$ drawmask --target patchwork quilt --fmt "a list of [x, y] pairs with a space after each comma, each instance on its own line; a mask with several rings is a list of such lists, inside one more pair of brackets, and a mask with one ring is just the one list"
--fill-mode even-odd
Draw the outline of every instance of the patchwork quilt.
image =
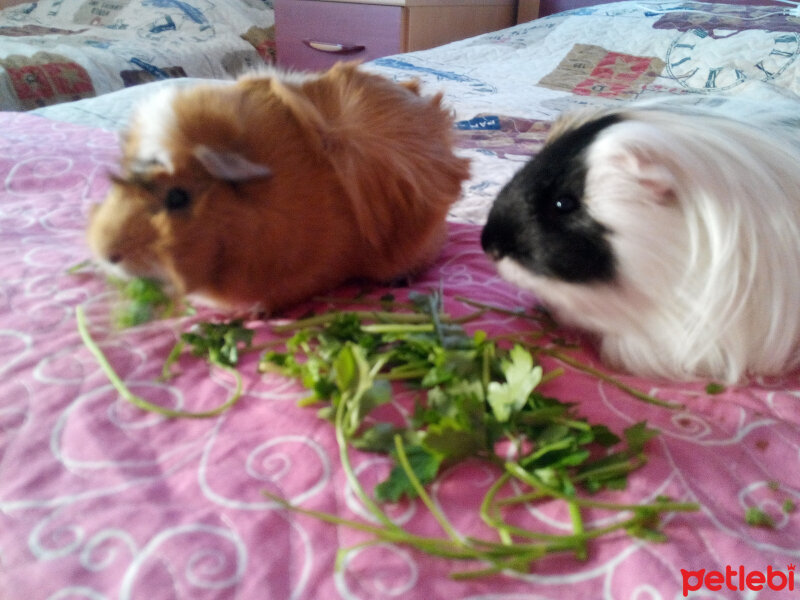
[[274, 58], [274, 10], [263, 0], [235, 0], [222, 3], [209, 0], [45, 0], [0, 10], [0, 110], [24, 110], [91, 97], [146, 82], [181, 77], [229, 78]]

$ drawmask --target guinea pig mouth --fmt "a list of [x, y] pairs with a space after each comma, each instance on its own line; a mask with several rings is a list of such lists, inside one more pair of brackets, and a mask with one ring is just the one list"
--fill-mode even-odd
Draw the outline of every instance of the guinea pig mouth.
[[534, 292], [541, 286], [544, 278], [537, 275], [512, 257], [504, 256], [496, 260], [496, 268], [501, 277], [507, 281], [523, 289]]
[[113, 256], [99, 260], [100, 269], [111, 279], [123, 281], [128, 281], [136, 279], [144, 279], [149, 280], [159, 285], [166, 294], [171, 295], [177, 291], [170, 279], [161, 269], [154, 267], [144, 267], [140, 265], [132, 265], [127, 261]]

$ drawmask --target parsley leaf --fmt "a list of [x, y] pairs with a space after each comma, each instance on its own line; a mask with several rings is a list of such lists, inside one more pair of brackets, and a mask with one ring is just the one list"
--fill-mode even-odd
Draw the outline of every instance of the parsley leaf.
[[175, 304], [172, 298], [164, 292], [160, 283], [155, 280], [147, 278], [135, 278], [128, 280], [110, 279], [111, 283], [119, 290], [121, 299], [113, 314], [113, 318], [117, 326], [121, 328], [127, 328], [137, 326], [146, 323], [155, 319], [169, 316], [174, 312]]
[[[417, 495], [405, 470], [398, 466], [394, 466], [386, 480], [376, 486], [375, 491], [375, 496], [378, 501], [385, 502], [398, 502], [402, 497], [415, 498]], [[441, 456], [428, 450], [419, 444], [406, 447], [406, 453], [413, 473], [420, 482], [424, 485], [431, 483], [438, 473], [442, 460]]]
[[510, 360], [502, 361], [502, 370], [505, 377], [505, 383], [493, 381], [488, 384], [488, 402], [497, 420], [501, 422], [507, 422], [513, 413], [519, 411], [528, 401], [530, 394], [541, 381], [543, 372], [540, 365], [534, 367], [532, 355], [521, 346], [515, 345], [509, 355]]
[[193, 331], [181, 334], [181, 340], [191, 346], [191, 353], [196, 356], [204, 356], [210, 363], [232, 368], [238, 364], [240, 352], [240, 347], [249, 348], [252, 343], [254, 331], [243, 326], [243, 320], [237, 320], [227, 323], [200, 323]]

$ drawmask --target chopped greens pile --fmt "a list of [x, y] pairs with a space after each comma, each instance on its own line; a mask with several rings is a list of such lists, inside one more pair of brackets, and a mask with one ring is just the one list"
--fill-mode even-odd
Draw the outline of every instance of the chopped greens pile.
[[[595, 444], [608, 449], [622, 441], [603, 425], [591, 425], [573, 414], [572, 406], [544, 395], [536, 389], [543, 377], [542, 367], [534, 364], [532, 353], [518, 344], [505, 352], [481, 331], [469, 337], [459, 324], [441, 322], [437, 312], [430, 311], [421, 323], [392, 322], [392, 314], [379, 315], [380, 322], [365, 325], [355, 313], [334, 313], [326, 326], [303, 328], [286, 342], [287, 352], [267, 351], [261, 362], [262, 371], [277, 367], [282, 373], [299, 378], [312, 393], [303, 403], [325, 402], [320, 415], [335, 421], [338, 412], [342, 413], [341, 425], [348, 441], [357, 449], [393, 455], [396, 435], [400, 437], [419, 481], [424, 485], [430, 483], [444, 466], [475, 455], [502, 464], [494, 449], [502, 441], [509, 441], [516, 447], [516, 462], [556, 489], [572, 493], [574, 475], [587, 489], [624, 488], [627, 473], [644, 463], [643, 445], [656, 432], [639, 423], [625, 432], [625, 448], [592, 460], [590, 447]], [[412, 418], [407, 424], [371, 423], [368, 418], [374, 409], [392, 399], [391, 381], [401, 381], [420, 392]], [[418, 495], [398, 464], [387, 481], [376, 488], [378, 501], [394, 501]]]
[[[380, 310], [324, 313], [271, 328], [277, 337], [259, 362], [259, 369], [295, 377], [310, 391], [300, 406], [317, 406], [319, 415], [333, 423], [343, 469], [353, 490], [377, 521], [377, 525], [299, 507], [269, 493], [264, 494], [286, 508], [371, 534], [375, 541], [405, 544], [432, 555], [480, 562], [480, 569], [453, 575], [465, 578], [509, 571], [529, 572], [534, 561], [552, 552], [572, 552], [577, 558], [586, 558], [590, 540], [622, 531], [647, 540], [662, 541], [661, 520], [665, 513], [697, 510], [697, 506], [660, 497], [650, 504], [620, 504], [591, 498], [593, 492], [625, 489], [628, 475], [646, 463], [645, 445], [657, 432], [640, 422], [623, 431], [621, 439], [604, 425], [591, 424], [576, 414], [575, 406], [545, 395], [540, 389], [543, 383], [560, 374], [558, 370], [545, 373], [537, 360], [539, 352], [555, 357], [554, 353], [518, 340], [506, 343], [490, 339], [483, 330], [468, 335], [459, 321], [444, 316], [439, 295], [410, 294], [410, 306], [383, 298]], [[215, 409], [200, 413], [167, 410], [134, 396], [125, 387], [90, 336], [83, 312], [78, 310], [78, 325], [84, 340], [123, 397], [143, 408], [171, 417], [205, 417], [218, 415], [239, 400], [242, 379], [236, 368], [241, 352], [253, 351], [253, 333], [239, 321], [219, 324], [203, 323], [182, 337], [164, 364], [165, 378], [185, 347], [217, 366], [232, 371], [238, 379], [235, 396]], [[464, 459], [477, 457], [497, 466], [498, 476], [483, 499], [479, 515], [496, 533], [496, 540], [476, 539], [459, 534], [424, 489], [446, 469]], [[574, 530], [567, 535], [530, 531], [504, 519], [504, 510], [522, 503], [565, 502]], [[418, 497], [440, 525], [446, 537], [423, 537], [405, 530], [390, 519], [380, 504]], [[371, 495], [361, 485], [351, 464], [350, 448], [390, 456], [393, 467]], [[590, 508], [619, 513], [610, 525], [591, 529], [584, 521], [584, 512]], [[380, 409], [387, 404], [401, 401], [415, 404], [406, 419], [398, 421], [399, 412]], [[664, 403], [618, 384], [644, 402]], [[395, 420], [380, 419], [389, 412]], [[482, 307], [476, 316], [493, 308]]]
[[[265, 352], [261, 362], [262, 371], [274, 370], [299, 379], [310, 392], [303, 405], [322, 404], [319, 415], [334, 422], [343, 465], [355, 492], [383, 526], [369, 527], [328, 514], [291, 507], [323, 519], [370, 531], [379, 540], [405, 543], [430, 553], [485, 561], [489, 566], [478, 575], [511, 569], [528, 572], [532, 562], [551, 551], [570, 551], [585, 558], [588, 540], [620, 529], [638, 537], [661, 541], [660, 518], [664, 512], [694, 510], [696, 505], [676, 503], [664, 497], [649, 505], [622, 505], [585, 498], [587, 492], [625, 489], [628, 474], [645, 463], [644, 446], [657, 432], [638, 422], [624, 431], [622, 440], [603, 425], [594, 425], [575, 415], [574, 406], [544, 395], [537, 387], [548, 377], [536, 362], [535, 353], [518, 343], [505, 350], [481, 330], [469, 336], [459, 324], [442, 317], [437, 296], [413, 296], [416, 313], [332, 313], [293, 324], [295, 333], [286, 342], [286, 350]], [[497, 531], [499, 541], [465, 539], [457, 533], [424, 490], [448, 466], [470, 457], [479, 457], [497, 465], [501, 474], [484, 499], [480, 517]], [[565, 501], [574, 525], [572, 535], [551, 535], [523, 530], [503, 520], [500, 507], [522, 502]], [[403, 498], [420, 498], [438, 520], [449, 539], [422, 539], [403, 531], [388, 518], [378, 503], [399, 501]], [[373, 500], [353, 474], [347, 448], [351, 446], [362, 451], [375, 452], [391, 456], [394, 464], [387, 479], [375, 487]], [[396, 386], [416, 392], [415, 406], [407, 423], [380, 421], [379, 407], [393, 400]], [[604, 529], [586, 529], [581, 513], [588, 507], [633, 514]], [[498, 494], [514, 480], [531, 489], [524, 495], [498, 500]]]

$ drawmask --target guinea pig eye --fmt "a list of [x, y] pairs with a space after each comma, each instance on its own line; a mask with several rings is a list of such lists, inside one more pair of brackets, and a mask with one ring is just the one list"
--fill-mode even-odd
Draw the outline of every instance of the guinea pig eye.
[[187, 208], [191, 201], [191, 197], [188, 191], [181, 188], [176, 187], [168, 190], [168, 191], [164, 200], [164, 206], [167, 211], [175, 211]]
[[578, 199], [571, 195], [562, 195], [555, 198], [552, 204], [554, 211], [559, 214], [567, 214], [573, 212], [579, 208], [580, 204]]

